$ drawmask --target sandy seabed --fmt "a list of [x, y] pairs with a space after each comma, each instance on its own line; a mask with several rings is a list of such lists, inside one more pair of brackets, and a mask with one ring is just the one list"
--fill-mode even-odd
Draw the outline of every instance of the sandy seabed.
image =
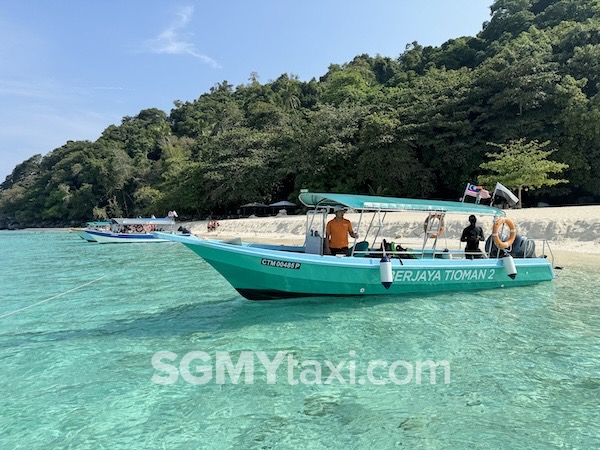
[[[557, 265], [600, 265], [600, 205], [517, 209], [507, 211], [507, 216], [515, 222], [518, 234], [537, 240], [547, 240]], [[182, 224], [197, 236], [206, 238], [227, 239], [239, 237], [246, 241], [253, 242], [300, 245], [304, 242], [304, 234], [307, 223], [306, 215], [286, 216], [224, 220], [219, 221], [220, 227], [214, 232], [207, 232], [207, 221], [189, 222]], [[399, 212], [386, 214], [383, 235], [388, 241], [400, 242], [405, 246], [422, 245], [424, 236], [423, 225], [427, 213]], [[467, 215], [449, 215], [446, 219], [445, 231], [437, 244], [452, 249], [460, 248], [459, 238], [464, 227], [468, 225]], [[346, 218], [352, 221], [355, 231], [364, 236], [369, 222], [359, 223], [360, 215], [355, 213], [347, 213]], [[480, 217], [478, 223], [483, 229], [486, 236], [492, 233], [493, 217]]]

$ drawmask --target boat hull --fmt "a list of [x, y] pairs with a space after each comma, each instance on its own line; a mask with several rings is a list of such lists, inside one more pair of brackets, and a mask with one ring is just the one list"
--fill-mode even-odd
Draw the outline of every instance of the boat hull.
[[156, 233], [167, 239], [181, 242], [216, 269], [241, 295], [251, 300], [265, 300], [313, 296], [350, 296], [399, 295], [413, 293], [427, 293], [489, 289], [529, 285], [552, 280], [555, 276], [550, 262], [545, 258], [526, 258], [514, 260], [517, 276], [511, 279], [501, 259], [458, 260], [454, 259], [392, 259], [392, 284], [387, 290], [380, 281], [380, 258], [324, 256], [262, 248], [258, 245], [232, 245], [219, 241], [175, 236], [171, 237]]
[[70, 232], [74, 233], [80, 237], [88, 242], [96, 242], [96, 240], [93, 235], [89, 233], [84, 229], [69, 229]]
[[90, 230], [86, 230], [85, 233], [88, 234], [93, 241], [89, 242], [108, 243], [150, 243], [167, 242], [168, 239], [158, 238], [151, 233], [120, 233], [106, 232]]

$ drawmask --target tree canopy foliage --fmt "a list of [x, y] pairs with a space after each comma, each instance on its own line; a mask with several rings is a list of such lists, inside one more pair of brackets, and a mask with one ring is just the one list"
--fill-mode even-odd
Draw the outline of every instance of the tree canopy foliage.
[[[484, 175], [488, 141], [503, 149], [513, 141], [550, 143], [554, 151], [543, 158], [565, 169], [562, 176], [570, 182], [524, 192], [524, 201], [573, 202], [583, 199], [600, 200], [600, 2], [596, 0], [495, 0], [491, 6], [491, 17], [477, 36], [451, 39], [437, 48], [413, 42], [397, 57], [360, 55], [345, 64], [332, 64], [322, 78], [303, 81], [288, 73], [263, 84], [254, 72], [246, 84], [235, 87], [224, 80], [191, 102], [176, 101], [169, 114], [152, 107], [107, 128], [96, 142], [70, 141], [44, 156], [36, 155], [19, 164], [0, 186], [0, 223], [28, 226], [79, 222], [99, 217], [163, 214], [175, 208], [183, 218], [235, 214], [241, 203], [295, 200], [300, 189], [359, 193], [378, 192], [405, 197], [458, 199], [466, 183]], [[514, 186], [542, 186], [529, 180], [506, 184]]]
[[539, 143], [536, 139], [528, 143], [523, 138], [511, 141], [507, 144], [501, 144], [487, 143], [501, 150], [497, 153], [486, 153], [491, 160], [481, 164], [480, 168], [492, 172], [492, 174], [479, 176], [477, 182], [491, 186], [497, 181], [512, 189], [517, 189], [519, 201], [521, 203], [523, 189], [535, 190], [545, 186], [554, 186], [561, 183], [567, 183], [569, 180], [551, 178], [551, 174], [559, 173], [568, 168], [567, 164], [549, 160], [547, 159], [556, 150], [542, 150], [549, 145], [550, 141]]

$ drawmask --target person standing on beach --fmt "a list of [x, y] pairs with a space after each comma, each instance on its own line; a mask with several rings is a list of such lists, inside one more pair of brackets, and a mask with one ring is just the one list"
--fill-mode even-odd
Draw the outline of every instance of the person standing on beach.
[[355, 239], [358, 237], [358, 233], [354, 232], [350, 221], [344, 218], [345, 208], [340, 205], [334, 207], [335, 217], [327, 223], [326, 228], [325, 250], [325, 254], [335, 255], [338, 254], [347, 254], [348, 248], [348, 235]]
[[477, 220], [475, 215], [470, 215], [469, 218], [470, 225], [465, 228], [462, 233], [460, 240], [462, 242], [466, 242], [465, 253], [465, 257], [468, 259], [476, 259], [481, 258], [481, 251], [479, 247], [479, 242], [484, 241], [484, 237], [482, 228], [476, 225]]

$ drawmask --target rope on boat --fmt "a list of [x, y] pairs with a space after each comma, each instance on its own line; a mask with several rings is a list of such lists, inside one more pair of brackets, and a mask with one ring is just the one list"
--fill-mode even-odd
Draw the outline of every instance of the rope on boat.
[[96, 282], [108, 276], [108, 274], [101, 277], [81, 285], [71, 289], [59, 294], [53, 296], [47, 299], [38, 302], [28, 306], [0, 315], [0, 319], [28, 309], [47, 302], [57, 298], [65, 295], [69, 293]]

